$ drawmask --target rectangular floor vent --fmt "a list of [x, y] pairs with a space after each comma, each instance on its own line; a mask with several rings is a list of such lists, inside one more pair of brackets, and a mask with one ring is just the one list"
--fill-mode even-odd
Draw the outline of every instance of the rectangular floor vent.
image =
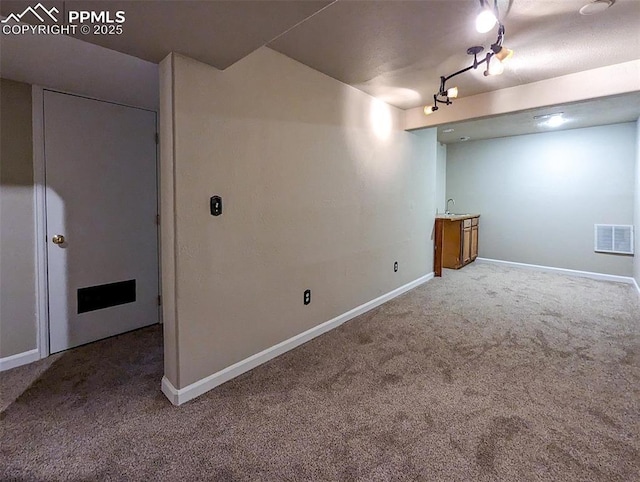
[[77, 313], [79, 314], [92, 311], [134, 302], [136, 301], [136, 279], [131, 280], [77, 289]]
[[595, 251], [599, 252], [625, 254], [634, 254], [633, 226], [629, 225], [615, 225], [595, 224]]

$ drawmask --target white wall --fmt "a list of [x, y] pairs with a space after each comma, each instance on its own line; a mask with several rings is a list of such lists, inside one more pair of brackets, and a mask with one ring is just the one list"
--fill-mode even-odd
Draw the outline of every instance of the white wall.
[[633, 224], [636, 129], [634, 122], [614, 125], [478, 141], [450, 144], [447, 153], [447, 196], [456, 199], [456, 211], [480, 213], [479, 248], [481, 257], [532, 264], [625, 276], [632, 276], [634, 259], [629, 256], [594, 253], [594, 224]]
[[[431, 238], [435, 209], [436, 130], [413, 134], [402, 131], [400, 111], [267, 48], [261, 48], [223, 72], [179, 55], [171, 56], [161, 63], [162, 187], [163, 296], [170, 299], [165, 307], [165, 334], [173, 359], [166, 359], [165, 375], [176, 388], [184, 387], [431, 272], [433, 246]], [[209, 196], [222, 195], [225, 211], [219, 218], [209, 215]], [[312, 304], [303, 306], [303, 290], [312, 289]], [[399, 273], [393, 273], [393, 261], [399, 261]]]

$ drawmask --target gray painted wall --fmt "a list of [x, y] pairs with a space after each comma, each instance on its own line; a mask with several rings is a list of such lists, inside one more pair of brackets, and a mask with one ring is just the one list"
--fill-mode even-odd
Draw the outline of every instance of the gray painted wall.
[[446, 174], [447, 152], [447, 148], [446, 144], [437, 143], [436, 179], [436, 202], [437, 212], [442, 213], [446, 211]]
[[32, 102], [31, 85], [0, 79], [0, 300], [0, 359], [37, 348], [37, 330], [35, 316], [36, 297], [35, 284], [35, 256], [33, 166], [32, 145]]
[[635, 188], [634, 211], [634, 224], [635, 228], [634, 233], [634, 239], [635, 243], [634, 252], [634, 268], [633, 275], [638, 286], [640, 286], [640, 118], [636, 123], [637, 134], [636, 137], [636, 155], [635, 178]]
[[[415, 134], [402, 131], [402, 112], [267, 48], [262, 48], [222, 72], [182, 56], [171, 56], [161, 63], [161, 105], [162, 133], [161, 178], [163, 282], [165, 337], [170, 349], [165, 355], [165, 375], [176, 388], [182, 388], [431, 272], [433, 263], [431, 234], [435, 210], [436, 129]], [[208, 199], [213, 194], [224, 196], [225, 213], [214, 219], [208, 212]], [[303, 306], [303, 290], [312, 289], [312, 304]], [[393, 273], [393, 261], [399, 261], [399, 273]]]
[[633, 271], [633, 256], [594, 253], [594, 224], [633, 224], [634, 185], [637, 129], [634, 122], [614, 125], [453, 144], [447, 146], [447, 196], [456, 199], [455, 211], [480, 213], [479, 248], [481, 257], [525, 263], [624, 276], [631, 276]]

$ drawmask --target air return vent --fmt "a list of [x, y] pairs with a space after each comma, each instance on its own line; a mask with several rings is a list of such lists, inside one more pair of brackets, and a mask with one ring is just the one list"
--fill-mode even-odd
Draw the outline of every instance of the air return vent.
[[633, 254], [633, 226], [629, 225], [613, 225], [595, 224], [595, 251], [599, 252], [625, 254]]

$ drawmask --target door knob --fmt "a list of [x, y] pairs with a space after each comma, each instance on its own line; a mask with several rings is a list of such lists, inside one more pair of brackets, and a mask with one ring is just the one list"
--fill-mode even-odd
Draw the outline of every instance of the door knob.
[[52, 242], [57, 245], [60, 245], [64, 243], [65, 241], [65, 237], [62, 235], [56, 235], [52, 237]]

